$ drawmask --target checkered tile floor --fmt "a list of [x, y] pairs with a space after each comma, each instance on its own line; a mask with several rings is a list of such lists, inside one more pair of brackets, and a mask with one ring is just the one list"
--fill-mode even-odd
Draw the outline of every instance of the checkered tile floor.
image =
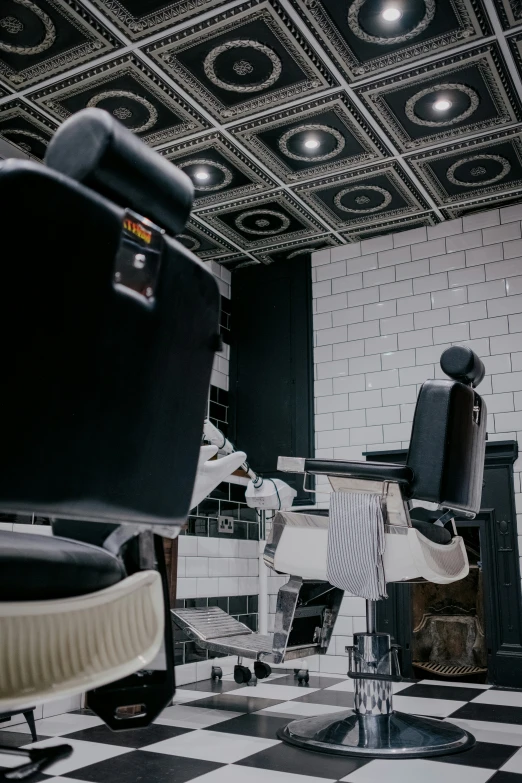
[[[489, 686], [425, 681], [415, 684], [403, 683], [396, 687], [395, 707], [404, 712], [449, 719], [473, 733], [477, 741], [475, 747], [467, 752], [429, 760], [361, 760], [313, 753], [288, 746], [276, 739], [276, 731], [291, 719], [346, 710], [353, 702], [352, 683], [344, 678], [312, 675], [309, 684], [298, 686], [292, 674], [277, 672], [256, 687], [237, 686], [231, 677], [225, 677], [221, 683], [203, 682], [179, 688], [173, 705], [150, 728], [113, 733], [88, 711], [75, 712], [37, 721], [38, 747], [68, 742], [75, 750], [71, 757], [56, 764], [37, 780], [49, 783], [187, 783], [322, 783], [340, 781], [355, 783], [372, 783], [384, 780], [389, 783], [486, 783], [522, 783], [522, 692], [493, 688]], [[22, 746], [31, 744], [26, 725], [22, 724], [0, 732], [0, 744]], [[12, 756], [0, 754], [0, 769], [20, 763]]]

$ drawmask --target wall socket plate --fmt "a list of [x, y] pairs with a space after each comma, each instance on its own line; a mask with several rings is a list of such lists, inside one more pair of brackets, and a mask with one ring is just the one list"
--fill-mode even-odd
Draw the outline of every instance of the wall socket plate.
[[233, 534], [234, 530], [234, 518], [229, 516], [218, 516], [218, 533], [222, 533]]

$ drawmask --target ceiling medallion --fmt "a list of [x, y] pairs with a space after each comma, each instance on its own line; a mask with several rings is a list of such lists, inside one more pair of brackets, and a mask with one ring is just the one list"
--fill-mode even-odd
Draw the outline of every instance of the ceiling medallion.
[[[35, 140], [41, 143], [45, 146], [49, 145], [48, 144], [48, 139], [45, 138], [34, 132], [23, 129], [19, 129], [7, 128], [9, 129], [4, 129], [0, 132], [0, 136], [7, 136], [11, 135], [16, 136], [24, 136]], [[27, 151], [31, 149], [29, 145], [22, 145], [20, 142], [16, 145]]]
[[370, 203], [370, 199], [367, 197], [362, 195], [355, 198], [356, 203], [359, 204], [365, 204]]
[[356, 0], [350, 6], [348, 12], [348, 24], [351, 30], [357, 37], [366, 42], [382, 45], [391, 45], [403, 43], [416, 37], [422, 33], [429, 25], [435, 16], [436, 4], [435, 0], [424, 0], [425, 10], [424, 18], [410, 31], [391, 37], [370, 35], [360, 27], [359, 20], [359, 13], [366, 0]]
[[[30, 0], [12, 0], [17, 4], [28, 9], [38, 17], [44, 28], [45, 33], [42, 41], [34, 46], [23, 46], [11, 44], [4, 41], [0, 41], [0, 51], [22, 55], [33, 55], [42, 53], [51, 47], [56, 38], [56, 30], [52, 20], [42, 9]], [[23, 29], [23, 25], [19, 20], [14, 17], [4, 17], [0, 22], [0, 26], [12, 34], [19, 32]], [[15, 22], [20, 26], [17, 30]]]
[[[278, 145], [281, 152], [291, 159], [310, 162], [323, 161], [336, 156], [342, 151], [345, 145], [345, 137], [337, 130], [328, 126], [319, 124], [305, 124], [289, 130], [284, 133], [278, 141]], [[336, 145], [334, 149], [328, 153], [316, 155], [299, 155], [293, 152], [288, 149], [288, 141], [296, 134], [309, 131], [320, 131], [325, 132], [334, 137], [336, 141]]]
[[[335, 206], [339, 209], [346, 212], [357, 214], [364, 213], [362, 214], [377, 212], [386, 208], [392, 202], [392, 195], [385, 189], [377, 186], [362, 184], [363, 185], [354, 186], [344, 189], [337, 193], [334, 199]], [[382, 202], [379, 206], [363, 209], [352, 209], [342, 204], [341, 200], [346, 194], [361, 190], [371, 190], [379, 193], [384, 197]], [[360, 203], [356, 197], [357, 203]]]
[[112, 113], [116, 117], [121, 120], [129, 119], [132, 115], [132, 113], [128, 108], [124, 107], [119, 107], [115, 109], [114, 109]]
[[20, 33], [24, 28], [23, 24], [18, 18], [11, 16], [0, 19], [0, 27], [6, 30], [7, 33], [14, 35]]
[[[481, 180], [479, 184], [482, 186], [492, 184], [504, 178], [509, 173], [511, 166], [508, 160], [501, 156], [493, 154], [479, 154], [457, 160], [447, 170], [446, 175], [449, 181], [458, 186], [472, 187], [476, 187], [477, 183], [473, 182], [469, 182], [459, 179], [455, 174], [456, 169], [462, 165], [474, 161], [491, 160], [500, 164], [502, 168], [499, 174], [486, 180]], [[479, 168], [481, 173], [486, 173], [486, 169], [481, 166], [471, 170], [472, 176], [478, 176], [477, 172]]]
[[259, 219], [255, 221], [255, 224], [259, 227], [265, 227], [269, 226], [269, 221], [265, 219]]
[[224, 176], [223, 181], [217, 184], [211, 185], [203, 185], [198, 183], [194, 183], [195, 189], [203, 191], [213, 191], [223, 189], [231, 183], [233, 178], [233, 172], [220, 162], [204, 159], [191, 159], [191, 160], [176, 164], [179, 168], [183, 169], [189, 166], [198, 165], [209, 166], [219, 170]]
[[[225, 42], [213, 48], [206, 57], [203, 63], [205, 74], [210, 81], [217, 86], [226, 90], [238, 92], [255, 92], [266, 89], [276, 82], [280, 75], [282, 70], [281, 62], [277, 54], [267, 46], [254, 40], [242, 40], [238, 39]], [[263, 82], [243, 85], [224, 81], [217, 76], [214, 67], [216, 59], [225, 52], [236, 48], [252, 48], [268, 57], [272, 64], [272, 72]], [[242, 64], [248, 61], [239, 61]]]
[[253, 67], [250, 62], [245, 60], [241, 60], [234, 63], [233, 68], [234, 72], [242, 76], [246, 75], [253, 72]]
[[[192, 252], [195, 252], [199, 248], [201, 244], [196, 238], [189, 236], [185, 234], [180, 234], [175, 238], [179, 241]], [[185, 241], [191, 244], [188, 247], [185, 245]]]
[[[416, 124], [431, 127], [444, 127], [455, 124], [464, 120], [474, 113], [479, 104], [479, 96], [474, 90], [464, 84], [444, 83], [432, 86], [424, 89], [409, 98], [405, 105], [405, 112], [409, 120]], [[442, 91], [447, 91], [454, 90], [464, 94], [470, 99], [470, 105], [464, 112], [450, 119], [430, 120], [425, 120], [419, 117], [415, 112], [415, 107], [418, 101], [427, 95]]]
[[471, 169], [470, 172], [472, 176], [481, 176], [485, 174], [486, 174], [486, 170], [483, 166], [478, 166]]
[[[290, 224], [290, 220], [284, 213], [266, 209], [258, 209], [244, 212], [235, 218], [235, 223], [238, 228], [244, 232], [259, 235], [271, 235], [278, 234], [286, 230]], [[244, 221], [249, 217], [254, 216], [255, 215], [270, 215], [278, 218], [281, 222], [281, 226], [276, 229], [255, 230], [255, 229], [248, 228], [244, 225]], [[259, 225], [258, 220], [255, 225]], [[269, 220], [265, 222], [269, 224]]]
[[[108, 90], [97, 94], [92, 97], [87, 104], [87, 108], [96, 107], [101, 101], [112, 98], [128, 98], [139, 103], [146, 108], [149, 114], [149, 118], [145, 123], [138, 127], [133, 127], [130, 129], [137, 133], [147, 131], [153, 127], [156, 123], [158, 118], [158, 112], [151, 102], [140, 95], [124, 90]], [[119, 106], [115, 111], [121, 110]]]

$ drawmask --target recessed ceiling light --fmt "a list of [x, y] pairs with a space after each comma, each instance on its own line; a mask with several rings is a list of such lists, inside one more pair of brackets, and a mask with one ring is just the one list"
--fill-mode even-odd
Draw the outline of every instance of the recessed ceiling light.
[[446, 111], [450, 108], [452, 104], [450, 100], [444, 99], [438, 99], [438, 100], [434, 102], [433, 107], [436, 111]]
[[305, 143], [305, 147], [309, 148], [310, 149], [315, 149], [320, 146], [320, 142], [316, 139], [308, 139]]
[[383, 19], [390, 22], [398, 20], [402, 15], [401, 11], [395, 7], [386, 7], [382, 13]]
[[210, 175], [206, 172], [202, 170], [200, 170], [195, 173], [195, 178], [202, 181], [208, 179]]

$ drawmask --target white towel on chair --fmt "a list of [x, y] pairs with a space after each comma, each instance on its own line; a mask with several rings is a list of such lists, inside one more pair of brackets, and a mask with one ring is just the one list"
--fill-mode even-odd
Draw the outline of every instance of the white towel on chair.
[[327, 550], [327, 580], [334, 586], [366, 599], [377, 600], [387, 597], [383, 561], [385, 542], [384, 520], [381, 505], [381, 496], [374, 494], [337, 491], [331, 494]]

